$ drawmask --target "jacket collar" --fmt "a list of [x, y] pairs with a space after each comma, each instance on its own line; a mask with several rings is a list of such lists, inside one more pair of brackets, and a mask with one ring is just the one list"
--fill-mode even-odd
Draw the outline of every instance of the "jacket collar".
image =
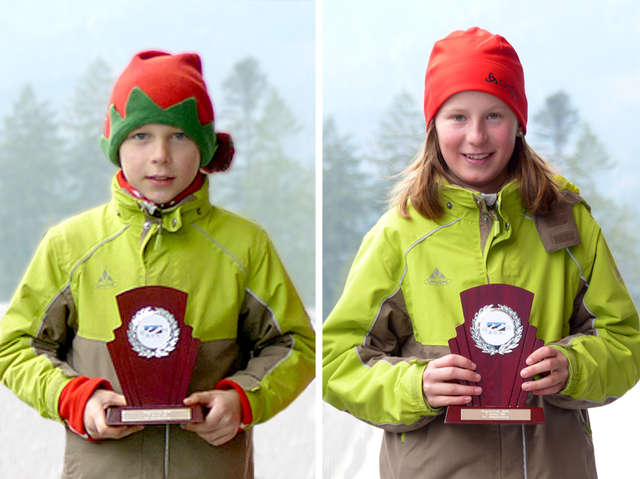
[[205, 176], [201, 185], [197, 190], [190, 192], [173, 206], [162, 208], [134, 195], [128, 188], [122, 186], [116, 175], [112, 181], [112, 199], [110, 205], [115, 212], [125, 223], [142, 226], [143, 223], [150, 221], [161, 224], [162, 229], [170, 232], [179, 230], [184, 222], [193, 222], [206, 213], [212, 207], [209, 201], [209, 178]]
[[525, 211], [522, 205], [522, 198], [519, 189], [519, 184], [517, 180], [513, 180], [504, 186], [497, 195], [497, 199], [493, 207], [489, 206], [481, 193], [479, 192], [453, 185], [445, 181], [442, 182], [442, 193], [445, 206], [445, 211], [456, 216], [469, 216], [477, 221], [478, 215], [478, 210], [484, 211], [494, 208], [499, 215], [505, 218], [512, 218], [513, 216], [520, 215]]

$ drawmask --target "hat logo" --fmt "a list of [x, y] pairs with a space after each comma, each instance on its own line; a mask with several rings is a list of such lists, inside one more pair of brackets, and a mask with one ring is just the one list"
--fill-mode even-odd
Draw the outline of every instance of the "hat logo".
[[499, 82], [494, 76], [493, 72], [490, 72], [488, 76], [485, 80], [487, 82], [491, 82], [504, 88], [512, 95], [515, 100], [519, 100], [519, 96], [518, 94], [515, 90], [514, 86], [507, 84], [504, 80], [500, 79]]

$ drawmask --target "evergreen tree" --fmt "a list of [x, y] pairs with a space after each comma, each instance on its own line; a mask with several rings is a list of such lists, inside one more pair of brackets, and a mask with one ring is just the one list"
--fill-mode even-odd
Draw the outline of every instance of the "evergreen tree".
[[223, 89], [225, 96], [224, 103], [225, 107], [224, 111], [227, 126], [234, 134], [237, 144], [236, 151], [242, 157], [247, 169], [251, 167], [252, 159], [256, 148], [255, 142], [255, 124], [259, 115], [259, 109], [264, 99], [268, 86], [266, 76], [262, 73], [258, 62], [253, 58], [249, 57], [235, 64], [232, 74], [223, 82]]
[[572, 106], [570, 98], [565, 92], [560, 91], [546, 98], [544, 106], [534, 117], [534, 121], [538, 127], [537, 135], [540, 139], [543, 145], [543, 149], [554, 163], [560, 168], [564, 168], [566, 159], [565, 150], [570, 144], [571, 139], [579, 124], [579, 116], [577, 110]]
[[218, 117], [217, 129], [230, 133], [234, 142], [235, 152], [234, 158], [230, 169], [222, 175], [217, 174], [211, 177], [211, 187], [217, 203], [234, 211], [244, 211], [245, 207], [246, 196], [242, 194], [245, 175], [252, 170], [253, 156], [256, 149], [256, 124], [261, 113], [261, 109], [268, 86], [267, 78], [261, 71], [258, 62], [250, 57], [235, 63], [232, 73], [223, 81], [223, 89], [222, 110]]
[[332, 119], [327, 119], [323, 129], [323, 315], [326, 319], [342, 293], [348, 272], [362, 239], [375, 220], [374, 206], [368, 191], [368, 176], [362, 173], [362, 161], [356, 154], [356, 150], [349, 136], [341, 137]]
[[111, 179], [117, 170], [104, 155], [99, 146], [99, 140], [104, 130], [104, 125], [113, 79], [109, 66], [103, 61], [99, 59], [90, 64], [84, 76], [78, 81], [63, 122], [64, 131], [70, 140], [64, 159], [65, 195], [68, 201], [63, 209], [69, 215], [109, 201]]
[[395, 97], [391, 106], [382, 116], [375, 135], [376, 141], [371, 152], [367, 156], [368, 162], [372, 165], [375, 172], [375, 181], [372, 187], [372, 199], [377, 207], [377, 212], [382, 213], [386, 208], [385, 201], [389, 192], [395, 181], [394, 176], [401, 172], [416, 154], [426, 134], [422, 112], [416, 107], [420, 104], [408, 92], [404, 91]]
[[3, 174], [0, 178], [0, 201], [5, 207], [0, 210], [1, 223], [5, 226], [0, 230], [0, 297], [5, 300], [9, 299], [22, 276], [42, 236], [47, 229], [62, 219], [62, 213], [55, 207], [60, 203], [62, 177], [60, 163], [63, 141], [59, 135], [55, 113], [46, 101], [39, 101], [30, 85], [26, 85], [15, 102], [9, 115], [4, 118], [0, 134], [0, 164]]

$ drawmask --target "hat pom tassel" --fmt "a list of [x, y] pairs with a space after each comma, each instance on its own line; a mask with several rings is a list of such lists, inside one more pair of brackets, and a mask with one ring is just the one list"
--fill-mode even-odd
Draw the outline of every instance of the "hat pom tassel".
[[201, 169], [206, 173], [222, 172], [229, 168], [231, 162], [235, 151], [232, 139], [230, 135], [226, 133], [216, 133], [217, 141], [217, 148], [211, 161]]

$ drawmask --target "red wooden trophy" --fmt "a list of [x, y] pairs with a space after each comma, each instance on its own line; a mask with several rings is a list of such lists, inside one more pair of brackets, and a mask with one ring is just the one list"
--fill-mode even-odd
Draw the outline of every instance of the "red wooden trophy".
[[196, 360], [200, 340], [191, 336], [192, 328], [184, 323], [188, 293], [175, 289], [161, 286], [147, 286], [133, 289], [120, 294], [116, 298], [123, 324], [114, 330], [115, 339], [107, 344], [127, 405], [122, 407], [112, 406], [107, 409], [107, 425], [157, 424], [171, 424], [203, 421], [202, 406], [184, 406], [183, 399], [187, 396], [189, 384]]
[[449, 341], [451, 352], [466, 357], [475, 363], [482, 380], [476, 384], [484, 390], [480, 396], [472, 396], [473, 402], [466, 406], [448, 406], [444, 423], [455, 423], [541, 424], [545, 422], [542, 407], [529, 408], [524, 406], [528, 393], [521, 389], [523, 382], [520, 372], [526, 365], [526, 358], [545, 343], [536, 337], [537, 328], [528, 323], [534, 294], [524, 289], [506, 284], [489, 284], [468, 289], [460, 293], [465, 323], [456, 327], [457, 336]]

